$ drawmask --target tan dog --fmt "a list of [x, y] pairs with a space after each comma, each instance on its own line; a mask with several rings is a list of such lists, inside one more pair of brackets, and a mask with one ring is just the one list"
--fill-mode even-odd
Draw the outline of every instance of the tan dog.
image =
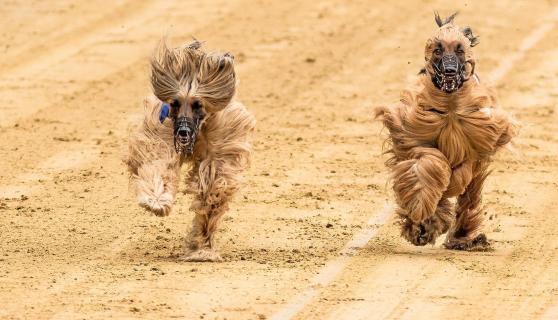
[[240, 185], [242, 172], [248, 167], [251, 151], [251, 138], [255, 125], [255, 119], [240, 102], [234, 100], [236, 81], [232, 55], [226, 54], [205, 53], [200, 48], [202, 43], [195, 41], [185, 46], [169, 49], [162, 40], [151, 60], [152, 73], [151, 78], [154, 96], [145, 100], [145, 116], [143, 122], [130, 135], [129, 150], [126, 160], [139, 204], [158, 215], [165, 216], [170, 213], [178, 190], [181, 167], [184, 162], [190, 165], [187, 191], [195, 196], [190, 209], [194, 212], [193, 227], [189, 235], [186, 253], [182, 259], [189, 261], [220, 261], [221, 257], [214, 249], [214, 233], [221, 218], [228, 209], [228, 204]]
[[[425, 49], [425, 68], [421, 71], [416, 87], [403, 91], [400, 104], [389, 107], [376, 108], [376, 116], [381, 118], [388, 129], [391, 158], [385, 163], [391, 170], [398, 211], [402, 224], [402, 235], [415, 245], [433, 244], [438, 236], [449, 230], [445, 243], [445, 248], [465, 250], [489, 248], [489, 243], [484, 234], [480, 233], [483, 216], [481, 205], [481, 195], [484, 182], [488, 175], [491, 158], [497, 150], [510, 142], [517, 132], [517, 127], [507, 114], [500, 109], [493, 90], [481, 84], [476, 74], [472, 48], [479, 42], [469, 27], [461, 28], [453, 23], [455, 14], [442, 21], [436, 13], [436, 21], [439, 28], [435, 35], [427, 41]], [[448, 198], [457, 197], [455, 213]]]

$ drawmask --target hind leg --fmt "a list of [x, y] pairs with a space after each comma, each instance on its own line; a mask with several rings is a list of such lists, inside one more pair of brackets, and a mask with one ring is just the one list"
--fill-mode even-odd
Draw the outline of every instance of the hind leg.
[[397, 163], [393, 169], [394, 189], [402, 228], [401, 232], [402, 236], [415, 245], [425, 245], [429, 242], [433, 244], [438, 236], [447, 231], [451, 223], [452, 215], [448, 200], [441, 197], [449, 185], [451, 170], [446, 158], [441, 152], [433, 148], [420, 148], [411, 150], [410, 159]]
[[486, 250], [490, 248], [490, 244], [485, 235], [479, 231], [484, 218], [481, 203], [481, 197], [483, 185], [489, 173], [487, 170], [487, 164], [481, 163], [476, 166], [475, 175], [463, 194], [458, 197], [456, 207], [456, 220], [447, 236], [444, 246], [449, 249], [460, 250]]

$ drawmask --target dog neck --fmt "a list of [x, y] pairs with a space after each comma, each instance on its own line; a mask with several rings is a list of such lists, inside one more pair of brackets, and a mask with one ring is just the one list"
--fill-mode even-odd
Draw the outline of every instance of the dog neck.
[[477, 84], [477, 82], [472, 79], [463, 83], [463, 85], [459, 89], [452, 93], [448, 93], [436, 87], [432, 81], [429, 74], [426, 74], [421, 76], [420, 82], [423, 87], [419, 96], [419, 103], [427, 103], [431, 107], [437, 107], [445, 109], [448, 111], [452, 111], [459, 106], [464, 98], [470, 97], [472, 91]]

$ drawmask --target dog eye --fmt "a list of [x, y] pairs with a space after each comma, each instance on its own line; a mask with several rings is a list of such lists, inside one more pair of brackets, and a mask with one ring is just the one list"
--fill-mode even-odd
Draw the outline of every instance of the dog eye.
[[437, 48], [433, 50], [434, 54], [439, 55], [443, 52], [442, 51], [440, 48]]
[[180, 106], [180, 101], [178, 99], [174, 99], [170, 104], [171, 107], [174, 108], [179, 108]]
[[196, 100], [192, 102], [192, 109], [195, 110], [199, 109], [201, 108], [201, 104], [200, 101]]

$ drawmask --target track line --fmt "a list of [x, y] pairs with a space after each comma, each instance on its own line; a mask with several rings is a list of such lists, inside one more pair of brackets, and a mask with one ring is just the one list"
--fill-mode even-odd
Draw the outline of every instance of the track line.
[[[331, 283], [334, 279], [345, 267], [350, 261], [353, 255], [365, 246], [367, 242], [375, 236], [380, 226], [386, 223], [390, 215], [393, 205], [386, 204], [386, 206], [376, 215], [371, 218], [367, 224], [368, 228], [353, 237], [353, 238], [339, 253], [341, 256], [326, 264], [316, 276], [311, 281], [307, 289], [297, 295], [284, 307], [271, 317], [272, 320], [286, 320], [291, 319], [295, 316], [318, 295], [320, 288]], [[490, 73], [489, 78], [491, 82], [496, 83], [504, 77], [513, 67], [517, 61], [524, 57], [527, 51], [534, 47], [544, 36], [554, 28], [558, 14], [558, 6], [542, 21], [546, 21], [538, 27], [525, 38], [523, 40], [517, 51], [505, 57], [496, 68]]]
[[[47, 294], [43, 291], [39, 290], [28, 295], [25, 300], [28, 301], [33, 301], [35, 308], [50, 304], [57, 295], [63, 293], [67, 288], [84, 282], [89, 276], [99, 260], [107, 257], [111, 259], [118, 257], [118, 253], [120, 252], [133, 241], [137, 240], [130, 237], [119, 237], [102, 248], [94, 252], [97, 258], [81, 265], [70, 268], [64, 273], [56, 278], [54, 284], [49, 281], [45, 286], [41, 286], [41, 288], [46, 287]], [[83, 147], [74, 150], [60, 152], [54, 155], [39, 165], [40, 169], [48, 170], [48, 175], [41, 174], [36, 171], [27, 172], [20, 175], [15, 178], [23, 183], [0, 188], [0, 197], [4, 195], [11, 197], [17, 196], [25, 192], [25, 195], [34, 193], [37, 189], [33, 187], [28, 187], [24, 184], [41, 179], [51, 179], [54, 174], [62, 171], [78, 167], [83, 167], [92, 163], [98, 158], [98, 154], [90, 158], [65, 164], [63, 160], [68, 156], [80, 153]], [[116, 127], [121, 128], [126, 128], [131, 122], [135, 122], [143, 117], [143, 112], [139, 113], [133, 113], [122, 119]], [[5, 307], [1, 310], [0, 315], [14, 316], [21, 305], [13, 305]], [[92, 45], [94, 41], [86, 42], [90, 38], [86, 38], [79, 41], [85, 46]], [[129, 28], [137, 27], [137, 23], [130, 18]], [[56, 49], [54, 53], [64, 52], [64, 50]], [[133, 15], [134, 18], [142, 17], [142, 15]], [[2, 118], [0, 125], [6, 119]], [[168, 6], [167, 2], [161, 5]], [[60, 312], [54, 314], [55, 318]], [[204, 23], [208, 24], [211, 22], [207, 21]], [[17, 72], [22, 72], [23, 68]], [[15, 119], [9, 119], [11, 122]]]
[[496, 83], [500, 81], [513, 67], [519, 59], [520, 60], [524, 56], [526, 52], [532, 48], [549, 32], [555, 27], [556, 21], [558, 18], [558, 6], [548, 16], [543, 19], [544, 23], [537, 28], [523, 40], [517, 51], [505, 57], [491, 74], [489, 78], [491, 82]]
[[[93, 28], [94, 32], [89, 32], [73, 41], [65, 42], [44, 52], [28, 62], [24, 64], [19, 63], [9, 68], [9, 78], [2, 74], [2, 79], [6, 80], [32, 77], [48, 70], [49, 66], [73, 59], [78, 56], [80, 52], [87, 48], [93, 48], [100, 43], [99, 35], [103, 35], [109, 39], [120, 39], [121, 35], [127, 32], [131, 34], [139, 27], [155, 12], [164, 10], [155, 10], [155, 3], [149, 3], [139, 10], [127, 13], [122, 22], [115, 26], [113, 23], [105, 25], [102, 22], [98, 28]], [[2, 106], [3, 115], [0, 119], [0, 126], [7, 126], [12, 124], [23, 118], [30, 116], [43, 108], [43, 104], [37, 103], [29, 105], [25, 108], [20, 108], [19, 104], [7, 105]], [[98, 80], [106, 78], [107, 75], [98, 70], [98, 74], [90, 72], [91, 80]], [[141, 58], [141, 55], [130, 56], [127, 62], [130, 64]], [[115, 54], [108, 51], [106, 60], [111, 61], [117, 59], [109, 54]], [[77, 88], [71, 92], [72, 96], [81, 89]], [[65, 76], [73, 77], [69, 74]]]
[[87, 21], [87, 18], [81, 19], [75, 19], [78, 25], [67, 25], [49, 34], [45, 37], [41, 37], [39, 41], [28, 41], [26, 46], [19, 49], [11, 50], [0, 63], [0, 75], [11, 75], [15, 73], [19, 73], [23, 69], [28, 69], [28, 64], [35, 65], [38, 60], [47, 67], [51, 65], [53, 57], [59, 57], [69, 50], [79, 50], [86, 39], [100, 33], [104, 33], [105, 29], [112, 28], [115, 24], [115, 20], [121, 21], [121, 25], [125, 25], [129, 19], [141, 12], [149, 11], [152, 4], [146, 1], [126, 1], [122, 4], [115, 4], [104, 14]]
[[310, 285], [302, 292], [294, 297], [285, 307], [271, 317], [272, 320], [284, 320], [293, 318], [298, 313], [310, 302], [316, 297], [322, 287], [329, 285], [343, 270], [350, 261], [352, 257], [370, 241], [377, 233], [381, 226], [386, 223], [394, 207], [392, 204], [386, 203], [386, 205], [382, 208], [378, 214], [369, 219], [364, 230], [354, 236], [344, 247], [339, 253], [339, 257], [327, 263], [315, 277], [310, 281]]
[[[516, 62], [523, 58], [527, 52], [529, 50], [535, 46], [538, 42], [542, 40], [544, 36], [554, 28], [558, 17], [558, 7], [556, 7], [549, 15], [542, 19], [543, 23], [534, 29], [535, 30], [525, 37], [519, 46], [516, 52], [513, 53], [506, 56], [496, 68], [492, 70], [488, 76], [492, 84], [496, 84], [506, 76], [512, 69]], [[401, 302], [393, 308], [392, 312], [394, 312], [401, 303]], [[558, 305], [554, 308], [552, 308], [553, 312], [558, 310]]]

